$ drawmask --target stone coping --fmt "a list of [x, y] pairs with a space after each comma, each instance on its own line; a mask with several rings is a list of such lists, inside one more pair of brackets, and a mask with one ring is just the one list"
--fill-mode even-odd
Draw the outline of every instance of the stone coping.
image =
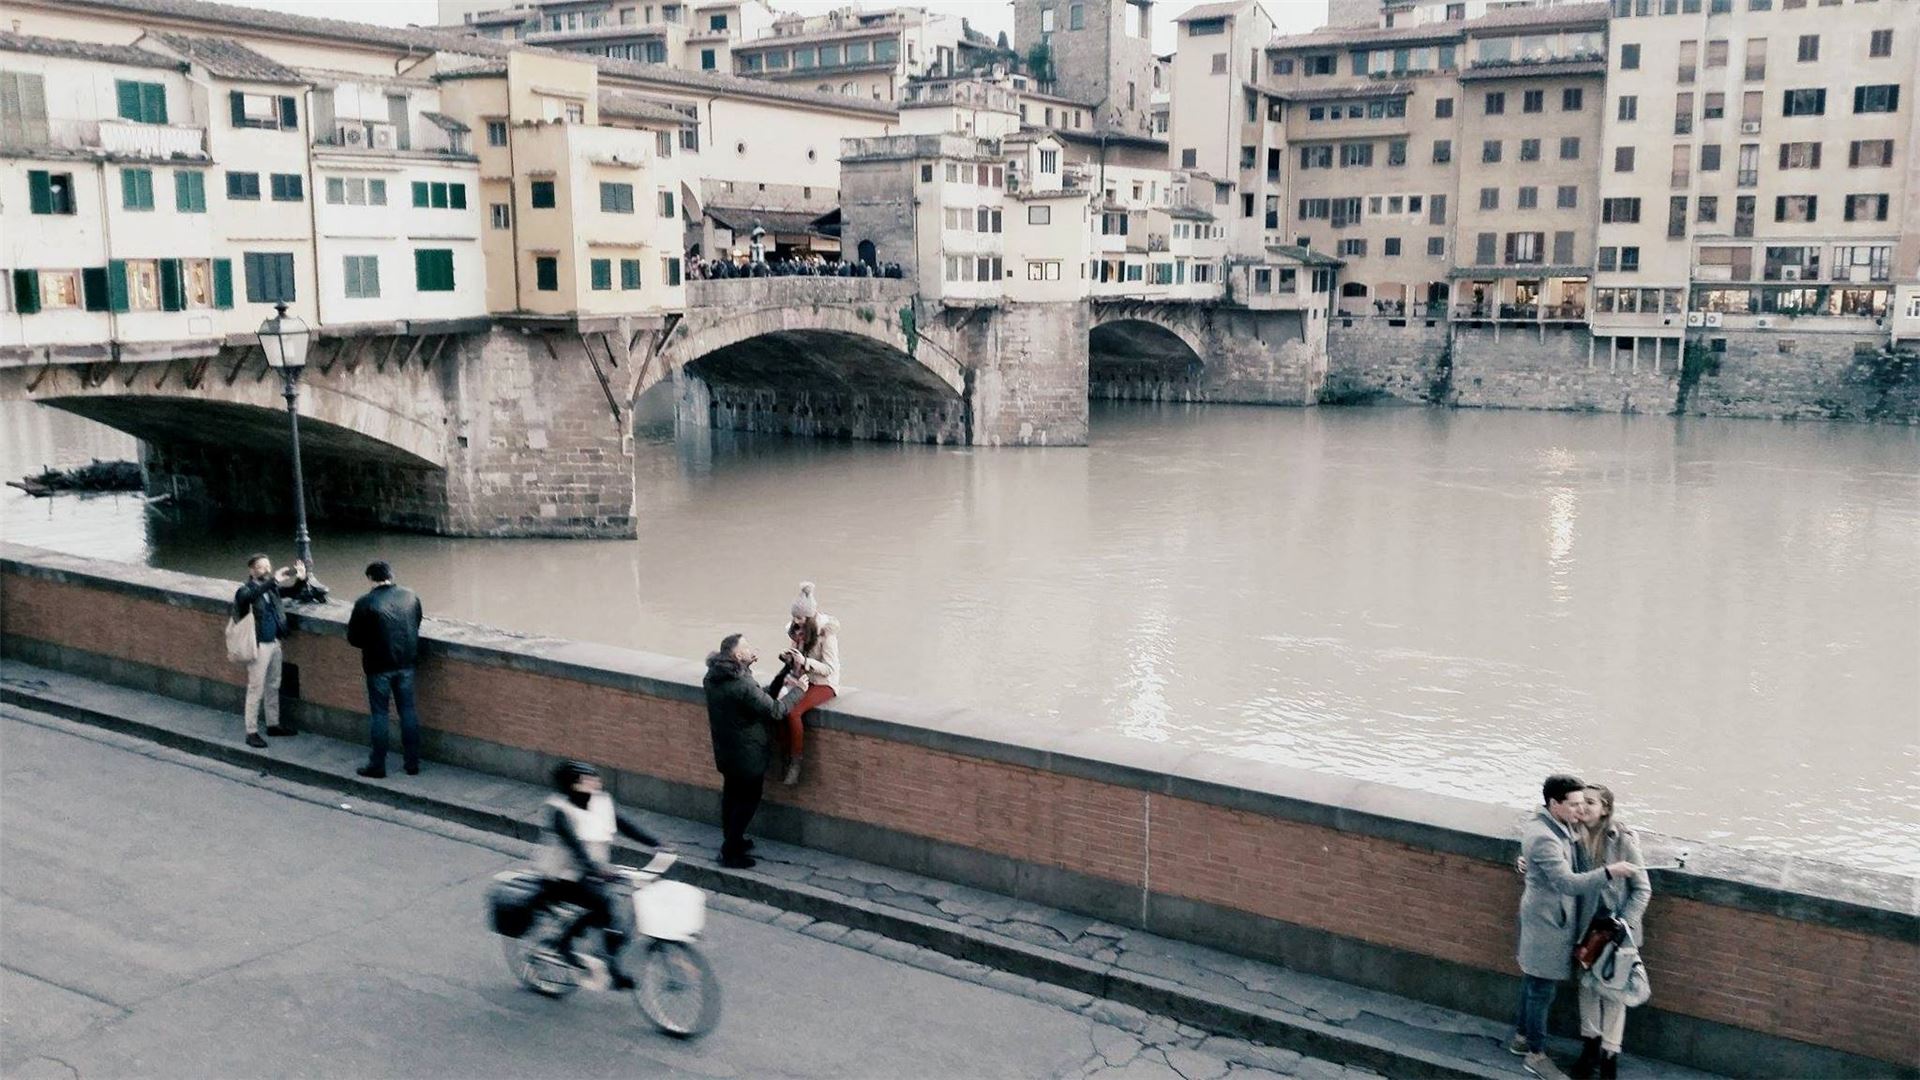
[[[1026, 721], [854, 689], [812, 715], [818, 725], [965, 756], [1003, 762], [1497, 862], [1515, 857], [1522, 810], [1199, 750], [1099, 733], [1037, 730]], [[1910, 941], [1920, 940], [1920, 878], [1848, 867], [1841, 864], [1643, 834], [1648, 860], [1665, 862], [1675, 851], [1690, 849], [1685, 871], [1655, 871], [1657, 892]], [[452, 620], [429, 618], [421, 633], [428, 650], [450, 659], [525, 671], [692, 703], [703, 703], [704, 663], [624, 648], [521, 633]], [[64, 554], [0, 541], [0, 572], [67, 582], [214, 613], [225, 613], [237, 583], [137, 565]], [[305, 632], [344, 637], [349, 602], [295, 606], [296, 626]]]

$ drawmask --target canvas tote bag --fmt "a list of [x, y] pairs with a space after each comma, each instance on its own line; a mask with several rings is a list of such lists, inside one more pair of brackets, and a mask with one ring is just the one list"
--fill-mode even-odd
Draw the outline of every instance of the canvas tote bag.
[[259, 649], [257, 639], [255, 617], [250, 607], [247, 612], [238, 618], [229, 620], [225, 630], [225, 640], [228, 659], [233, 663], [245, 665], [250, 664], [257, 658]]

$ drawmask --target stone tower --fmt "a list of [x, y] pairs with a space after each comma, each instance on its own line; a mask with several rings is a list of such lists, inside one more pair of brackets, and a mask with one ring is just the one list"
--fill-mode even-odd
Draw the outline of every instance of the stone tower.
[[1149, 130], [1156, 61], [1151, 44], [1153, 0], [1014, 0], [1015, 18], [1014, 46], [1024, 63], [1038, 45], [1045, 44], [1049, 51], [1053, 93], [1094, 106], [1099, 127], [1139, 134]]

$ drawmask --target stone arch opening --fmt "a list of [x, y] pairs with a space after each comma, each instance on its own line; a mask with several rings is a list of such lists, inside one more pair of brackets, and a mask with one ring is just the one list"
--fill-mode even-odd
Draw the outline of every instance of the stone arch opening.
[[1140, 318], [1119, 318], [1097, 324], [1089, 332], [1089, 396], [1110, 400], [1192, 400], [1206, 364], [1199, 343], [1188, 335], [1162, 323]]
[[[726, 341], [680, 364], [675, 418], [682, 423], [721, 430], [765, 432], [809, 437], [949, 444], [969, 441], [969, 421], [960, 373], [869, 334], [840, 329], [777, 329]], [[923, 341], [915, 352], [932, 349]]]

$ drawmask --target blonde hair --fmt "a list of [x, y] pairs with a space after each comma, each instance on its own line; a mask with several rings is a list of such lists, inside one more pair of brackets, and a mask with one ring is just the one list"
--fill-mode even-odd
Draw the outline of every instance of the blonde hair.
[[1589, 784], [1586, 788], [1589, 798], [1600, 798], [1605, 812], [1587, 828], [1582, 841], [1592, 861], [1596, 865], [1606, 857], [1606, 839], [1609, 832], [1614, 826], [1614, 795], [1610, 788], [1599, 784]]

